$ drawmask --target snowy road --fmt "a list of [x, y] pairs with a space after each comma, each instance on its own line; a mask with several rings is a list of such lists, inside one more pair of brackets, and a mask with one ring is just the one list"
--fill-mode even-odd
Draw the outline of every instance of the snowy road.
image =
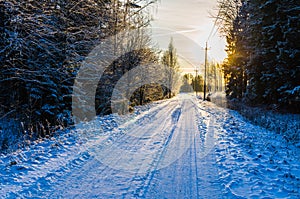
[[[89, 145], [88, 149], [94, 158], [68, 175], [52, 189], [55, 193], [50, 197], [55, 197], [71, 198], [75, 197], [82, 198], [180, 198], [203, 198], [205, 195], [217, 198], [221, 196], [220, 188], [214, 185], [214, 180], [218, 179], [217, 169], [215, 165], [215, 157], [212, 153], [207, 159], [202, 159], [205, 145], [205, 131], [200, 132], [196, 121], [201, 115], [191, 98], [184, 98], [182, 99], [175, 99], [165, 103], [144, 115], [134, 122], [132, 122], [116, 135], [109, 136], [92, 147]], [[204, 187], [210, 187], [209, 192]]]
[[[282, 167], [280, 162], [274, 166], [269, 164], [269, 160], [263, 161], [270, 156], [275, 156], [268, 150], [264, 150], [265, 146], [261, 146], [260, 140], [252, 142], [254, 149], [250, 148], [247, 141], [255, 135], [249, 132], [258, 132], [263, 130], [246, 122], [234, 112], [219, 108], [212, 104], [201, 102], [191, 95], [181, 95], [176, 98], [151, 105], [143, 109], [124, 120], [119, 117], [108, 116], [80, 126], [73, 132], [67, 133], [59, 138], [44, 141], [35, 144], [29, 149], [5, 156], [0, 157], [2, 176], [0, 183], [0, 198], [133, 198], [245, 198], [275, 197], [279, 196], [293, 198], [297, 198], [299, 191], [299, 166], [298, 157], [293, 157], [298, 151], [291, 155], [291, 151], [298, 150], [294, 148], [285, 153], [277, 154], [281, 159], [285, 158], [288, 166]], [[271, 185], [276, 175], [279, 181], [286, 177], [282, 187]], [[280, 148], [283, 143], [277, 143], [279, 139], [274, 141]]]

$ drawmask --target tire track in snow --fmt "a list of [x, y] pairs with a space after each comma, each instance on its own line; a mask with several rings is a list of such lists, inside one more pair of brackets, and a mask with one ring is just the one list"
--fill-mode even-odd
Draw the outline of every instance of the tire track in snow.
[[198, 134], [194, 135], [193, 140], [193, 146], [195, 151], [194, 154], [194, 158], [193, 156], [194, 160], [195, 169], [196, 179], [196, 191], [197, 199], [199, 195], [199, 191], [198, 176], [199, 176], [198, 172], [198, 168], [197, 164], [198, 166], [197, 155], [197, 146], [201, 143], [196, 142], [197, 135]]
[[[127, 143], [132, 141], [133, 145], [139, 142], [140, 140], [136, 137], [134, 136], [130, 137], [132, 140], [127, 141], [123, 134], [122, 138], [124, 139], [118, 139], [119, 145], [116, 147], [118, 147], [122, 146], [125, 142], [125, 139]], [[112, 167], [102, 165], [105, 167], [100, 171], [96, 173], [99, 175], [108, 176], [110, 174]], [[165, 114], [171, 114], [171, 111], [173, 111], [174, 107], [178, 105], [176, 103], [174, 106], [170, 106], [164, 107], [168, 109], [165, 111], [160, 111], [160, 113], [163, 112]], [[164, 123], [166, 122], [161, 122], [159, 126], [154, 126], [154, 129], [151, 130], [154, 130], [164, 128], [165, 124]], [[118, 164], [118, 160], [120, 160], [120, 156], [115, 154], [111, 154], [115, 160], [116, 161], [115, 164]], [[149, 139], [149, 143], [153, 142], [153, 140]], [[126, 191], [129, 191], [130, 188], [125, 188]], [[149, 163], [146, 164], [149, 165]], [[148, 145], [150, 144], [145, 144]], [[113, 148], [112, 151], [113, 153]], [[125, 172], [127, 171], [122, 171]], [[129, 145], [128, 147], [130, 147]]]
[[[63, 176], [68, 175], [68, 173], [73, 171], [75, 168], [79, 168], [83, 165], [89, 160], [91, 156], [89, 147], [94, 147], [102, 144], [109, 139], [110, 139], [110, 135], [104, 136], [102, 135], [95, 138], [82, 146], [75, 145], [68, 149], [67, 153], [60, 154], [59, 158], [51, 159], [51, 158], [42, 165], [38, 165], [39, 167], [32, 171], [30, 171], [25, 175], [18, 179], [18, 181], [22, 186], [15, 185], [8, 187], [7, 194], [13, 196], [26, 196], [34, 194], [39, 195], [40, 187], [47, 186], [53, 184], [59, 180]], [[153, 117], [161, 111], [159, 110], [168, 107], [170, 111], [173, 106], [169, 106], [172, 101], [167, 101], [152, 108], [148, 111], [146, 111], [139, 116], [133, 119], [136, 121], [140, 118], [145, 117]], [[113, 137], [121, 139], [125, 137], [125, 134], [121, 134], [119, 131], [112, 134]], [[121, 126], [125, 129], [132, 121], [130, 121]], [[26, 186], [27, 183], [30, 186]]]
[[[160, 125], [155, 125], [150, 129], [152, 130], [160, 132], [160, 133], [153, 137], [156, 139], [148, 139], [144, 146], [151, 146], [155, 142], [157, 138], [165, 137], [164, 134], [169, 130], [162, 130], [170, 125], [166, 123], [171, 121], [169, 117], [164, 117], [167, 115], [171, 116], [178, 105], [178, 103], [174, 102], [160, 110], [157, 117], [155, 124], [159, 124]], [[93, 170], [96, 164], [99, 168], [97, 170], [98, 180], [103, 179], [107, 176], [112, 176], [113, 174], [118, 175], [122, 172], [127, 172], [120, 170], [116, 170], [109, 166], [101, 164], [92, 163], [87, 167], [80, 168], [84, 170], [78, 174], [79, 176], [84, 175], [84, 172], [88, 170]], [[140, 141], [137, 137], [133, 136], [129, 137], [131, 140], [126, 140], [127, 136], [123, 133], [120, 137], [116, 137], [117, 143], [118, 144], [116, 147], [120, 148], [125, 144], [128, 148], [123, 149], [129, 149]], [[133, 177], [129, 177], [125, 185], [119, 184], [123, 191], [119, 191], [126, 193], [123, 197], [125, 197], [129, 192], [133, 193], [136, 187], [134, 186], [135, 182]], [[151, 173], [148, 171], [152, 170], [153, 162], [145, 161], [142, 167], [146, 165], [148, 168], [147, 173]], [[118, 164], [119, 159], [120, 161], [121, 156], [116, 154], [110, 154], [115, 162], [114, 164]], [[71, 176], [67, 176], [68, 180], [66, 181], [76, 181], [76, 176]], [[160, 150], [164, 147], [158, 145], [155, 150]], [[131, 178], [131, 182], [132, 188], [128, 187], [128, 182]], [[159, 143], [164, 143], [158, 139]], [[156, 152], [154, 151], [151, 152], [156, 154]], [[131, 143], [130, 146], [126, 144]], [[142, 132], [147, 133], [145, 130]], [[132, 128], [128, 128], [127, 131]], [[138, 129], [142, 131], [144, 129]], [[115, 142], [111, 142], [115, 144]], [[139, 173], [138, 171], [135, 173]], [[132, 176], [132, 174], [128, 175]], [[155, 157], [154, 160], [155, 162]]]
[[[141, 155], [137, 151], [140, 146], [142, 150], [144, 146], [149, 146], [153, 143], [159, 143], [160, 141], [154, 139], [160, 138], [160, 133], [166, 131], [163, 129], [167, 128], [169, 122], [167, 117], [161, 117], [165, 115], [170, 115], [174, 110], [174, 108], [178, 105], [174, 103], [166, 107], [166, 111], [159, 111], [154, 118], [154, 121], [160, 120], [159, 125], [145, 124], [147, 125], [142, 126], [138, 124], [126, 129], [125, 130], [121, 137], [116, 137], [112, 140], [110, 140], [109, 146], [102, 147], [96, 146], [96, 150], [101, 154], [100, 162], [104, 163], [113, 168], [127, 171], [125, 170], [129, 169], [123, 164], [128, 162], [125, 158], [133, 158], [134, 158], [136, 162], [138, 158], [133, 156]], [[142, 171], [137, 171], [137, 169], [141, 170], [141, 168], [135, 168], [132, 172], [136, 172], [145, 173]], [[159, 132], [154, 134], [153, 132]], [[142, 146], [141, 143], [145, 143]], [[143, 162], [140, 159], [139, 162]], [[145, 140], [146, 142], [141, 142]], [[132, 147], [137, 147], [136, 149]], [[123, 155], [127, 156], [129, 157], [125, 157]], [[140, 151], [141, 153], [144, 151]], [[107, 160], [104, 158], [108, 158]], [[134, 153], [131, 152], [134, 151]]]
[[[177, 108], [176, 109], [172, 109], [172, 114], [164, 114], [167, 115], [171, 115], [172, 123], [172, 128], [170, 129], [165, 129], [171, 131], [166, 131], [168, 136], [164, 136], [167, 138], [162, 142], [163, 144], [160, 148], [156, 153], [156, 155], [150, 165], [151, 165], [148, 169], [145, 176], [137, 189], [133, 192], [133, 196], [136, 197], [140, 197], [138, 198], [144, 197], [152, 180], [154, 175], [158, 168], [158, 165], [166, 148], [173, 136], [176, 126], [181, 114], [182, 105], [181, 104], [177, 104]], [[125, 198], [129, 197], [126, 193]], [[137, 178], [137, 173], [134, 178]], [[170, 118], [166, 117], [164, 117], [168, 119]]]
[[145, 198], [145, 196], [149, 188], [151, 182], [158, 168], [158, 166], [160, 162], [165, 154], [168, 146], [170, 142], [173, 137], [175, 129], [177, 128], [177, 124], [180, 118], [181, 114], [181, 110], [183, 109], [183, 105], [182, 105], [179, 107], [173, 112], [172, 117], [172, 121], [173, 125], [169, 132], [169, 136], [167, 136], [162, 148], [161, 152], [158, 152], [156, 157], [154, 159], [152, 164], [150, 165], [154, 165], [150, 168], [145, 179], [142, 183], [142, 186], [137, 189], [135, 195], [136, 196], [140, 198]]
[[[186, 102], [187, 107], [183, 106], [182, 117], [180, 123], [181, 125], [177, 126], [177, 137], [175, 132], [173, 139], [181, 140], [187, 137], [191, 140], [191, 145], [188, 151], [169, 167], [154, 173], [153, 182], [149, 185], [148, 192], [140, 198], [221, 198], [221, 194], [220, 187], [215, 183], [218, 178], [218, 172], [215, 163], [215, 154], [212, 146], [209, 150], [205, 150], [208, 144], [206, 142], [209, 137], [207, 134], [214, 135], [215, 125], [213, 117], [209, 117], [208, 113], [198, 109], [193, 99], [188, 99]], [[177, 148], [171, 148], [175, 151]], [[177, 149], [181, 149], [179, 145]]]
[[[194, 116], [194, 111], [189, 100], [185, 99], [182, 106], [182, 113], [175, 130], [171, 141], [171, 144], [165, 147], [158, 164], [164, 164], [165, 159], [168, 159], [168, 155], [171, 155], [170, 150], [175, 156], [177, 151], [180, 155], [177, 160], [167, 167], [158, 171], [153, 174], [151, 181], [153, 178], [155, 182], [149, 183], [145, 186], [145, 190], [146, 194], [141, 196], [144, 198], [173, 198], [176, 196], [175, 198], [194, 198], [197, 193], [197, 176], [195, 175], [196, 167], [195, 169], [196, 164], [192, 154], [194, 151], [190, 150], [193, 148], [193, 139], [197, 130], [195, 123], [187, 113]], [[183, 146], [188, 145], [188, 148]]]

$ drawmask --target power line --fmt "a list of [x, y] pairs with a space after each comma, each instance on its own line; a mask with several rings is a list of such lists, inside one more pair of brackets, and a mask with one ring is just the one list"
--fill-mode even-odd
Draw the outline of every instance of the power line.
[[213, 34], [214, 31], [216, 26], [217, 26], [217, 22], [220, 17], [222, 7], [224, 6], [225, 2], [225, 0], [223, 0], [222, 3], [221, 7], [219, 8], [217, 16], [214, 22], [214, 24], [211, 30], [206, 42], [208, 42]]
[[219, 12], [213, 26], [207, 39], [207, 43], [209, 41], [213, 33], [217, 23], [217, 18], [218, 20], [219, 14], [221, 12]]

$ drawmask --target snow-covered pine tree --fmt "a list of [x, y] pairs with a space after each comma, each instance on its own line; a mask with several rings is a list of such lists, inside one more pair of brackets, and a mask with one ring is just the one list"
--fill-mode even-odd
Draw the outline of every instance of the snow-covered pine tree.
[[[284, 109], [294, 112], [299, 112], [300, 95], [299, 90], [299, 73], [299, 44], [295, 41], [299, 40], [299, 23], [298, 21], [300, 10], [299, 2], [295, 0], [290, 1], [268, 0], [259, 0], [251, 1], [247, 0], [235, 1], [224, 1], [219, 3], [220, 11], [219, 19], [221, 26], [221, 31], [227, 36], [227, 50], [228, 56], [224, 64], [224, 71], [227, 84], [227, 93], [230, 97], [237, 98], [241, 98], [250, 105], [270, 105]], [[236, 15], [232, 15], [232, 10], [238, 11]]]
[[[295, 42], [294, 39], [299, 39], [299, 34], [295, 34], [299, 26], [299, 22], [295, 21], [295, 17], [299, 17], [299, 2], [270, 0], [268, 1], [248, 1], [249, 11], [250, 31], [248, 35], [248, 45], [251, 49], [251, 59], [248, 64], [249, 80], [248, 88], [246, 97], [256, 104], [277, 104], [284, 108], [290, 108], [295, 106], [299, 107], [299, 93], [293, 91], [299, 84], [299, 64], [293, 57], [299, 51]], [[291, 37], [288, 35], [294, 35]]]

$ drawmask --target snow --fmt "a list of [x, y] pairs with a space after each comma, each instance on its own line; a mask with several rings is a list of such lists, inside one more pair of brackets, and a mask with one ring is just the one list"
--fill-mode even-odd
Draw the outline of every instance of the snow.
[[0, 156], [0, 198], [152, 198], [298, 198], [300, 193], [300, 175], [299, 152], [300, 148], [287, 142], [280, 135], [249, 123], [236, 112], [223, 108], [218, 107], [212, 103], [199, 100], [192, 95], [182, 94], [172, 99], [162, 101], [139, 107], [132, 114], [124, 116], [112, 115], [97, 118], [91, 122], [78, 124], [75, 129], [67, 130], [58, 136], [49, 139], [39, 140], [28, 147], [13, 153]]
[[212, 104], [208, 104], [201, 108], [215, 113], [216, 120], [220, 128], [218, 139], [216, 145], [217, 162], [219, 169], [219, 181], [224, 187], [222, 195], [226, 198], [238, 197], [245, 198], [299, 198], [300, 184], [300, 165], [299, 161], [300, 149], [289, 143], [280, 135], [262, 128], [253, 125], [248, 122], [236, 112], [214, 107], [208, 107]]

